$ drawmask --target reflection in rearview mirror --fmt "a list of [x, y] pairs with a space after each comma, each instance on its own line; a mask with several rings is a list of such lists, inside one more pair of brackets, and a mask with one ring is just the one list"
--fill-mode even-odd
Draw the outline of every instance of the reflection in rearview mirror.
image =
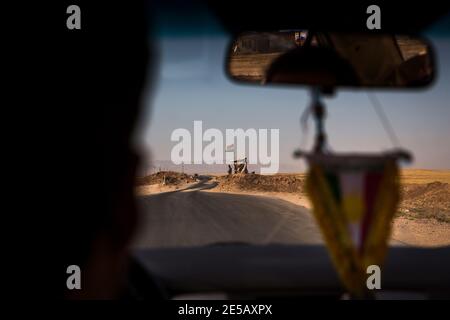
[[420, 39], [408, 36], [399, 36], [376, 34], [359, 34], [327, 33], [321, 32], [311, 33], [305, 30], [284, 30], [276, 32], [249, 32], [239, 35], [232, 44], [228, 58], [227, 70], [232, 79], [244, 82], [264, 84], [277, 83], [296, 84], [329, 87], [345, 86], [356, 87], [421, 87], [430, 84], [434, 74], [431, 50], [427, 43]]

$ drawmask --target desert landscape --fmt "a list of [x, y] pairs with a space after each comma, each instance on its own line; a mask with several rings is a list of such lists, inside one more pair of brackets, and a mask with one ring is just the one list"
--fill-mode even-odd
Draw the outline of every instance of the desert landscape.
[[[403, 170], [401, 176], [401, 193], [402, 197], [393, 225], [392, 239], [397, 243], [414, 246], [445, 246], [450, 245], [450, 170]], [[207, 194], [226, 194], [230, 195], [227, 201], [232, 205], [234, 195], [241, 197], [245, 195], [258, 197], [261, 201], [275, 199], [282, 201], [283, 205], [291, 204], [296, 206], [289, 209], [304, 208], [301, 214], [310, 214], [311, 206], [305, 193], [304, 186], [305, 174], [282, 174], [270, 175], [248, 174], [226, 175], [191, 175], [174, 172], [159, 172], [139, 179], [138, 178], [136, 191], [139, 198], [165, 193], [198, 191], [207, 197]], [[225, 206], [226, 202], [220, 205]], [[276, 207], [271, 208], [276, 211]]]
[[231, 56], [228, 67], [229, 69], [229, 74], [231, 74], [234, 79], [255, 82], [260, 82], [264, 77], [266, 70], [275, 59], [279, 57], [281, 53], [262, 53], [258, 54], [253, 54], [239, 55]]

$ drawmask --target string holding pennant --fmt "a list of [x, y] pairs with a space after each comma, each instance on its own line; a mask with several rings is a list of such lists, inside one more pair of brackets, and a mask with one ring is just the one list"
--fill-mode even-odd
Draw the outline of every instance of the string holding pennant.
[[366, 286], [367, 267], [371, 265], [382, 265], [387, 251], [391, 228], [391, 222], [395, 214], [399, 199], [399, 175], [398, 162], [402, 160], [411, 161], [411, 155], [406, 151], [399, 149], [376, 154], [354, 153], [343, 154], [331, 152], [326, 146], [326, 135], [324, 126], [325, 106], [320, 99], [320, 94], [319, 90], [314, 90], [312, 95], [313, 99], [309, 112], [314, 118], [316, 126], [316, 134], [312, 152], [296, 151], [295, 156], [305, 158], [308, 165], [308, 170], [306, 182], [306, 190], [313, 206], [313, 213], [323, 235], [332, 261], [343, 284], [354, 297], [366, 297], [368, 293]]

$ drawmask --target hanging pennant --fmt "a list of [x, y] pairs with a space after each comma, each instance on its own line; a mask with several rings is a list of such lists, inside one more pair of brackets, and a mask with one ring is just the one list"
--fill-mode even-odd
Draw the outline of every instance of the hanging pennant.
[[391, 222], [395, 214], [399, 198], [399, 172], [397, 164], [397, 159], [405, 154], [394, 153], [378, 155], [342, 155], [314, 154], [306, 156], [309, 166], [309, 170], [306, 182], [307, 192], [313, 205], [313, 213], [322, 232], [332, 260], [343, 283], [353, 296], [362, 297], [366, 295], [366, 270], [369, 265], [381, 265], [386, 254], [391, 227]]

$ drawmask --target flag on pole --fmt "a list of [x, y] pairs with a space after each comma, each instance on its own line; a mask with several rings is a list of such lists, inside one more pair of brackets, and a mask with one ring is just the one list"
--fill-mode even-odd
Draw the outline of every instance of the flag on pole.
[[226, 150], [227, 152], [231, 152], [235, 150], [235, 145], [233, 144], [228, 145], [226, 146]]

